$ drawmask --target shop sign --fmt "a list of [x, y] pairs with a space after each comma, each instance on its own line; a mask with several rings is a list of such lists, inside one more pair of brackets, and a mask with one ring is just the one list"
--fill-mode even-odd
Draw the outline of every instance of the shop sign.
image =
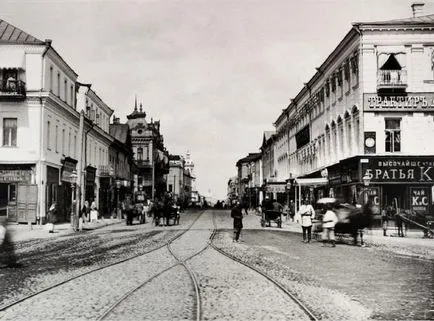
[[0, 182], [30, 182], [31, 178], [31, 171], [27, 170], [0, 170]]
[[286, 184], [274, 184], [270, 185], [270, 184], [266, 186], [266, 189], [267, 193], [285, 193], [286, 191]]
[[411, 187], [410, 189], [411, 209], [416, 212], [422, 214], [426, 214], [429, 212], [430, 200], [430, 189], [428, 188]]
[[376, 94], [364, 94], [364, 106], [363, 104], [364, 111], [371, 112], [391, 111], [400, 112], [406, 111], [417, 112], [425, 112], [434, 111], [434, 93], [425, 93], [409, 94], [406, 96], [380, 96]]
[[429, 183], [434, 183], [434, 159], [417, 159], [395, 158], [386, 158], [378, 157], [369, 161], [369, 163], [362, 163], [363, 175], [361, 176], [368, 176], [372, 182], [406, 182]]
[[93, 185], [95, 183], [96, 173], [96, 168], [89, 166], [87, 166], [86, 169], [86, 185]]
[[65, 160], [63, 163], [62, 170], [61, 179], [62, 181], [71, 183], [71, 175], [76, 169], [76, 162], [73, 162]]

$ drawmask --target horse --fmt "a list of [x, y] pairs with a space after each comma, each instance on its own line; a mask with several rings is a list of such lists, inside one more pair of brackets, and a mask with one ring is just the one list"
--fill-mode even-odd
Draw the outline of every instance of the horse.
[[353, 237], [353, 241], [354, 245], [358, 245], [358, 235], [360, 235], [360, 242], [361, 246], [365, 246], [363, 237], [365, 228], [371, 228], [373, 220], [373, 214], [372, 205], [369, 201], [363, 208], [355, 207], [349, 212], [348, 216], [344, 222], [338, 222], [335, 226], [335, 233], [342, 234], [349, 234]]

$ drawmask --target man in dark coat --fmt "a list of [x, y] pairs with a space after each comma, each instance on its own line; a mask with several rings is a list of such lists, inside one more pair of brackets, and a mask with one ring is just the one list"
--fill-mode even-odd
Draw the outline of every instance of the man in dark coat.
[[234, 241], [238, 242], [241, 231], [243, 227], [243, 225], [242, 218], [243, 220], [242, 209], [240, 204], [237, 200], [235, 204], [235, 205], [231, 211], [231, 216], [233, 219], [234, 234], [233, 241]]

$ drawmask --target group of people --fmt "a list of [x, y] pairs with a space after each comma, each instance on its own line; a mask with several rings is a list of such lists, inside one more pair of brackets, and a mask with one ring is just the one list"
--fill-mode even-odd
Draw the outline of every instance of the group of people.
[[[311, 243], [313, 220], [315, 217], [315, 211], [312, 205], [304, 198], [297, 214], [301, 222], [304, 243]], [[326, 204], [322, 220], [323, 234], [322, 233], [323, 246], [326, 246], [327, 242], [331, 243], [332, 247], [335, 247], [335, 239], [334, 228], [338, 220], [336, 213], [333, 210], [332, 204]], [[243, 215], [242, 210], [244, 208], [240, 202], [236, 201], [231, 211], [231, 216], [233, 219], [233, 226], [234, 230], [233, 241], [238, 243], [243, 225]], [[276, 200], [271, 199], [267, 196], [262, 203], [262, 211], [269, 210], [283, 212], [284, 207]], [[294, 222], [295, 210], [294, 212], [295, 207], [293, 201], [290, 204], [290, 209], [292, 205], [292, 215], [290, 214], [291, 210], [288, 211], [288, 215]]]

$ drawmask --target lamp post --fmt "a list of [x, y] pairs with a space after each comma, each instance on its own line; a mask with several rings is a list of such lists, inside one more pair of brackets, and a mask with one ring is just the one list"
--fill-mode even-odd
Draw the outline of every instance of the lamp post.
[[116, 209], [116, 216], [119, 220], [120, 219], [119, 206], [119, 193], [121, 185], [121, 180], [117, 179], [116, 179], [115, 183], [117, 192], [117, 196]]
[[71, 222], [71, 226], [74, 231], [77, 231], [78, 227], [77, 224], [76, 220], [77, 221], [75, 213], [74, 198], [76, 188], [76, 184], [78, 176], [76, 171], [74, 170], [70, 175], [70, 180], [72, 192], [71, 199], [71, 216], [70, 220]]

